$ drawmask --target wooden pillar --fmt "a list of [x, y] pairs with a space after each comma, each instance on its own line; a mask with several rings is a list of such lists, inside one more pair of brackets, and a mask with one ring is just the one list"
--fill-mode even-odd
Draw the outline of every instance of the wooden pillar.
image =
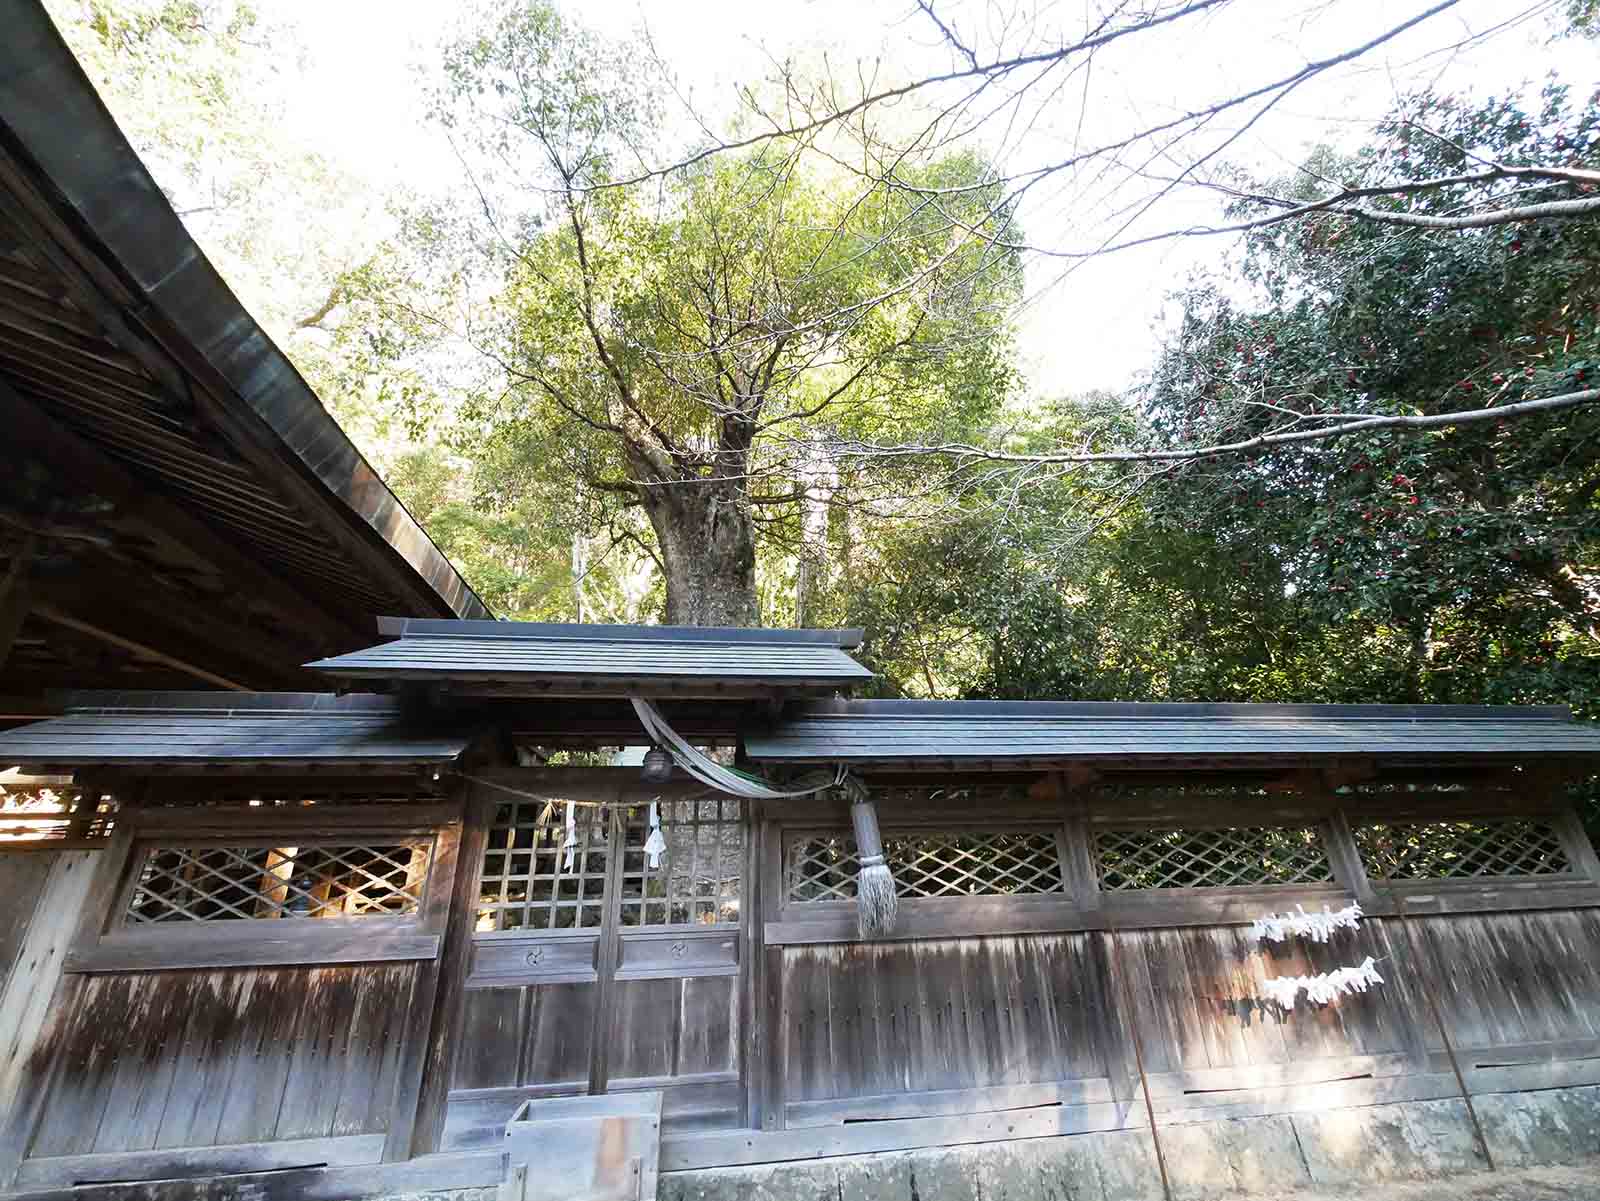
[[[440, 958], [418, 961], [406, 1012], [399, 1025], [400, 1057], [392, 1114], [381, 1158], [388, 1163], [412, 1158], [424, 1117], [424, 1093], [427, 1069], [431, 1060], [436, 1016], [445, 969], [445, 949], [442, 945]], [[475, 877], [476, 865], [463, 865], [460, 854], [465, 822], [465, 784], [457, 795], [457, 815], [437, 830], [433, 846], [430, 880], [418, 915], [424, 928], [448, 935], [453, 905], [458, 895], [458, 871], [466, 870]]]
[[489, 831], [497, 802], [487, 789], [473, 785], [465, 793], [464, 823], [460, 840], [455, 879], [451, 885], [435, 879], [429, 887], [450, 888], [449, 914], [440, 952], [437, 991], [411, 1151], [414, 1156], [438, 1151], [443, 1135], [448, 1095], [458, 1048], [464, 1036], [466, 980], [470, 971], [481, 875]]

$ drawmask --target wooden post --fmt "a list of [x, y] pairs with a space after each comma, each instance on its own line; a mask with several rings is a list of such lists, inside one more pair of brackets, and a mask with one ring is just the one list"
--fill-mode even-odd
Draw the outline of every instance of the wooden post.
[[289, 883], [294, 869], [299, 848], [291, 846], [271, 848], [268, 853], [266, 865], [258, 887], [258, 897], [255, 907], [255, 916], [259, 918], [271, 918], [281, 916], [287, 905]]
[[[44, 1113], [46, 1102], [61, 1069], [64, 1051], [60, 1040], [76, 1021], [78, 1004], [86, 977], [74, 974], [63, 976], [54, 989], [50, 1014], [38, 1036], [35, 1046], [52, 1050], [48, 1063], [29, 1079], [21, 1081], [11, 1113], [0, 1116], [0, 1192], [10, 1189]], [[96, 942], [110, 920], [114, 906], [123, 893], [123, 879], [133, 850], [133, 835], [129, 824], [121, 821], [106, 850], [99, 853], [82, 904], [76, 913], [64, 912], [53, 917], [72, 931], [64, 945], [74, 949]]]
[[1556, 817], [1554, 823], [1569, 858], [1575, 870], [1590, 880], [1600, 882], [1600, 860], [1579, 816], [1572, 806], [1568, 805]]
[[781, 826], [769, 810], [762, 821], [757, 852], [762, 908], [756, 917], [762, 924], [763, 961], [760, 968], [759, 1012], [752, 1016], [762, 1028], [761, 1040], [765, 1058], [757, 1084], [761, 1091], [760, 1121], [763, 1130], [783, 1130], [786, 1126], [787, 1033], [789, 1022], [783, 1008], [784, 988], [783, 947], [767, 947], [765, 940], [765, 923], [778, 915], [785, 901], [783, 875]]
[[[417, 962], [407, 1010], [399, 1026], [400, 1058], [390, 1122], [383, 1149], [384, 1162], [410, 1159], [422, 1105], [424, 1074], [428, 1059], [441, 973], [441, 957]], [[435, 838], [430, 877], [419, 915], [427, 929], [444, 932], [456, 890], [463, 825], [460, 807], [455, 819], [441, 828]]]
[[1335, 806], [1324, 824], [1323, 831], [1327, 851], [1336, 879], [1351, 891], [1364, 910], [1370, 908], [1376, 899], [1376, 891], [1360, 856], [1351, 825], [1344, 810], [1338, 807], [1336, 799], [1331, 798]]
[[615, 801], [604, 810], [608, 827], [603, 919], [596, 952], [596, 993], [593, 1015], [589, 1093], [597, 1095], [607, 1092], [610, 1073], [610, 1045], [613, 1039], [616, 986], [614, 978], [620, 955], [620, 927], [621, 877], [626, 839], [626, 821], [624, 807], [620, 801]]
[[760, 835], [764, 807], [760, 800], [745, 800], [742, 804], [745, 847], [741, 896], [740, 992], [739, 1003], [743, 1053], [740, 1066], [743, 1097], [743, 1123], [748, 1128], [761, 1129], [765, 1097], [763, 1085], [767, 1057], [766, 1028], [763, 1019], [763, 949]]
[[[497, 804], [486, 788], [471, 786], [465, 792], [465, 816], [452, 899], [439, 960], [439, 983], [412, 1147], [413, 1156], [437, 1151], [443, 1134], [449, 1090], [458, 1049], [464, 1034], [466, 998], [465, 980], [470, 971], [481, 875], [487, 841]], [[435, 878], [428, 887], [447, 892], [450, 886]]]

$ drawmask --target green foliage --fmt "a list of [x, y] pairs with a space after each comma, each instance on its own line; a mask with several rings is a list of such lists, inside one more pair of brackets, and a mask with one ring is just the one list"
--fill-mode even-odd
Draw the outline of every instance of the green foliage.
[[[888, 690], [917, 694], [1145, 700], [1563, 702], [1592, 717], [1599, 683], [1600, 407], [1494, 424], [1345, 438], [1243, 458], [1213, 458], [1161, 473], [1138, 467], [1032, 488], [1026, 507], [1008, 507], [999, 491], [972, 497], [960, 523], [892, 532], [855, 567], [834, 613], [865, 624]], [[1329, 217], [1272, 228], [1253, 239], [1247, 267], [1255, 296], [1202, 279], [1178, 296], [1184, 315], [1140, 399], [1139, 425], [1112, 429], [1110, 441], [1204, 445], [1246, 437], [1304, 413], [1434, 413], [1556, 394], [1591, 382], [1600, 359], [1600, 221], [1542, 222], [1441, 236]], [[1345, 162], [1319, 153], [1314, 170], [1337, 179], [1402, 174], [1419, 180], [1471, 169], [1458, 145], [1501, 161], [1593, 164], [1600, 155], [1600, 104], [1548, 87], [1531, 112], [1506, 99], [1476, 105], [1425, 95], [1404, 108], [1365, 152]], [[1034, 430], [1051, 446], [1095, 442], [1106, 430], [1091, 406], [1066, 406]], [[1414, 211], [1450, 211], [1465, 199], [1460, 189], [1414, 199]], [[1522, 195], [1528, 200], [1573, 194], [1565, 184]]]
[[[1403, 669], [1405, 700], [1569, 700], [1585, 706], [1595, 680], [1597, 597], [1592, 566], [1600, 541], [1600, 408], [1580, 408], [1515, 421], [1448, 428], [1417, 436], [1365, 435], [1260, 456], [1219, 473], [1206, 464], [1181, 473], [1158, 495], [1161, 520], [1211, 537], [1244, 571], [1256, 557], [1271, 556], [1308, 619], [1353, 633]], [[1250, 269], [1267, 302], [1248, 309], [1208, 286], [1189, 291], [1181, 331], [1159, 366], [1147, 398], [1153, 423], [1170, 436], [1208, 441], [1240, 437], [1280, 423], [1284, 413], [1436, 413], [1503, 404], [1574, 390], [1592, 381], [1600, 353], [1600, 223], [1543, 221], [1443, 236], [1406, 232], [1332, 216], [1259, 234], [1251, 248]], [[1462, 145], [1504, 162], [1594, 162], [1600, 155], [1600, 100], [1574, 109], [1563, 89], [1551, 86], [1532, 114], [1506, 99], [1470, 108], [1448, 98], [1421, 97], [1382, 130], [1385, 139], [1350, 166], [1424, 179], [1469, 169]], [[1461, 203], [1463, 188], [1421, 196], [1414, 208], [1444, 212]], [[1571, 195], [1572, 184], [1540, 189], [1542, 195]]]

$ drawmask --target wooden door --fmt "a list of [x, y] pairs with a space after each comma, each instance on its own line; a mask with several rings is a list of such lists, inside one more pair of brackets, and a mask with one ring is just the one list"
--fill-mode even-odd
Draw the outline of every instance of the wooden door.
[[513, 800], [497, 805], [489, 826], [466, 1002], [451, 1086], [444, 1147], [476, 1146], [521, 1098], [662, 1088], [667, 1091], [666, 1112], [671, 1122], [731, 1123], [740, 1111], [740, 943], [746, 831], [737, 800], [661, 801], [659, 815], [663, 849], [659, 857], [646, 853], [651, 831], [649, 804], [575, 804], [570, 838], [562, 801]]

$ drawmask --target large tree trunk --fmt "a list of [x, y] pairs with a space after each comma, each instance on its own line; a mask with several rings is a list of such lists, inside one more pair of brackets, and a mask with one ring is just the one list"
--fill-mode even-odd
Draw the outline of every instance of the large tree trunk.
[[760, 622], [756, 592], [754, 530], [743, 479], [715, 479], [681, 483], [672, 487], [643, 489], [645, 506], [655, 531], [663, 563], [667, 596], [666, 617], [667, 624], [711, 626], [754, 626]]

